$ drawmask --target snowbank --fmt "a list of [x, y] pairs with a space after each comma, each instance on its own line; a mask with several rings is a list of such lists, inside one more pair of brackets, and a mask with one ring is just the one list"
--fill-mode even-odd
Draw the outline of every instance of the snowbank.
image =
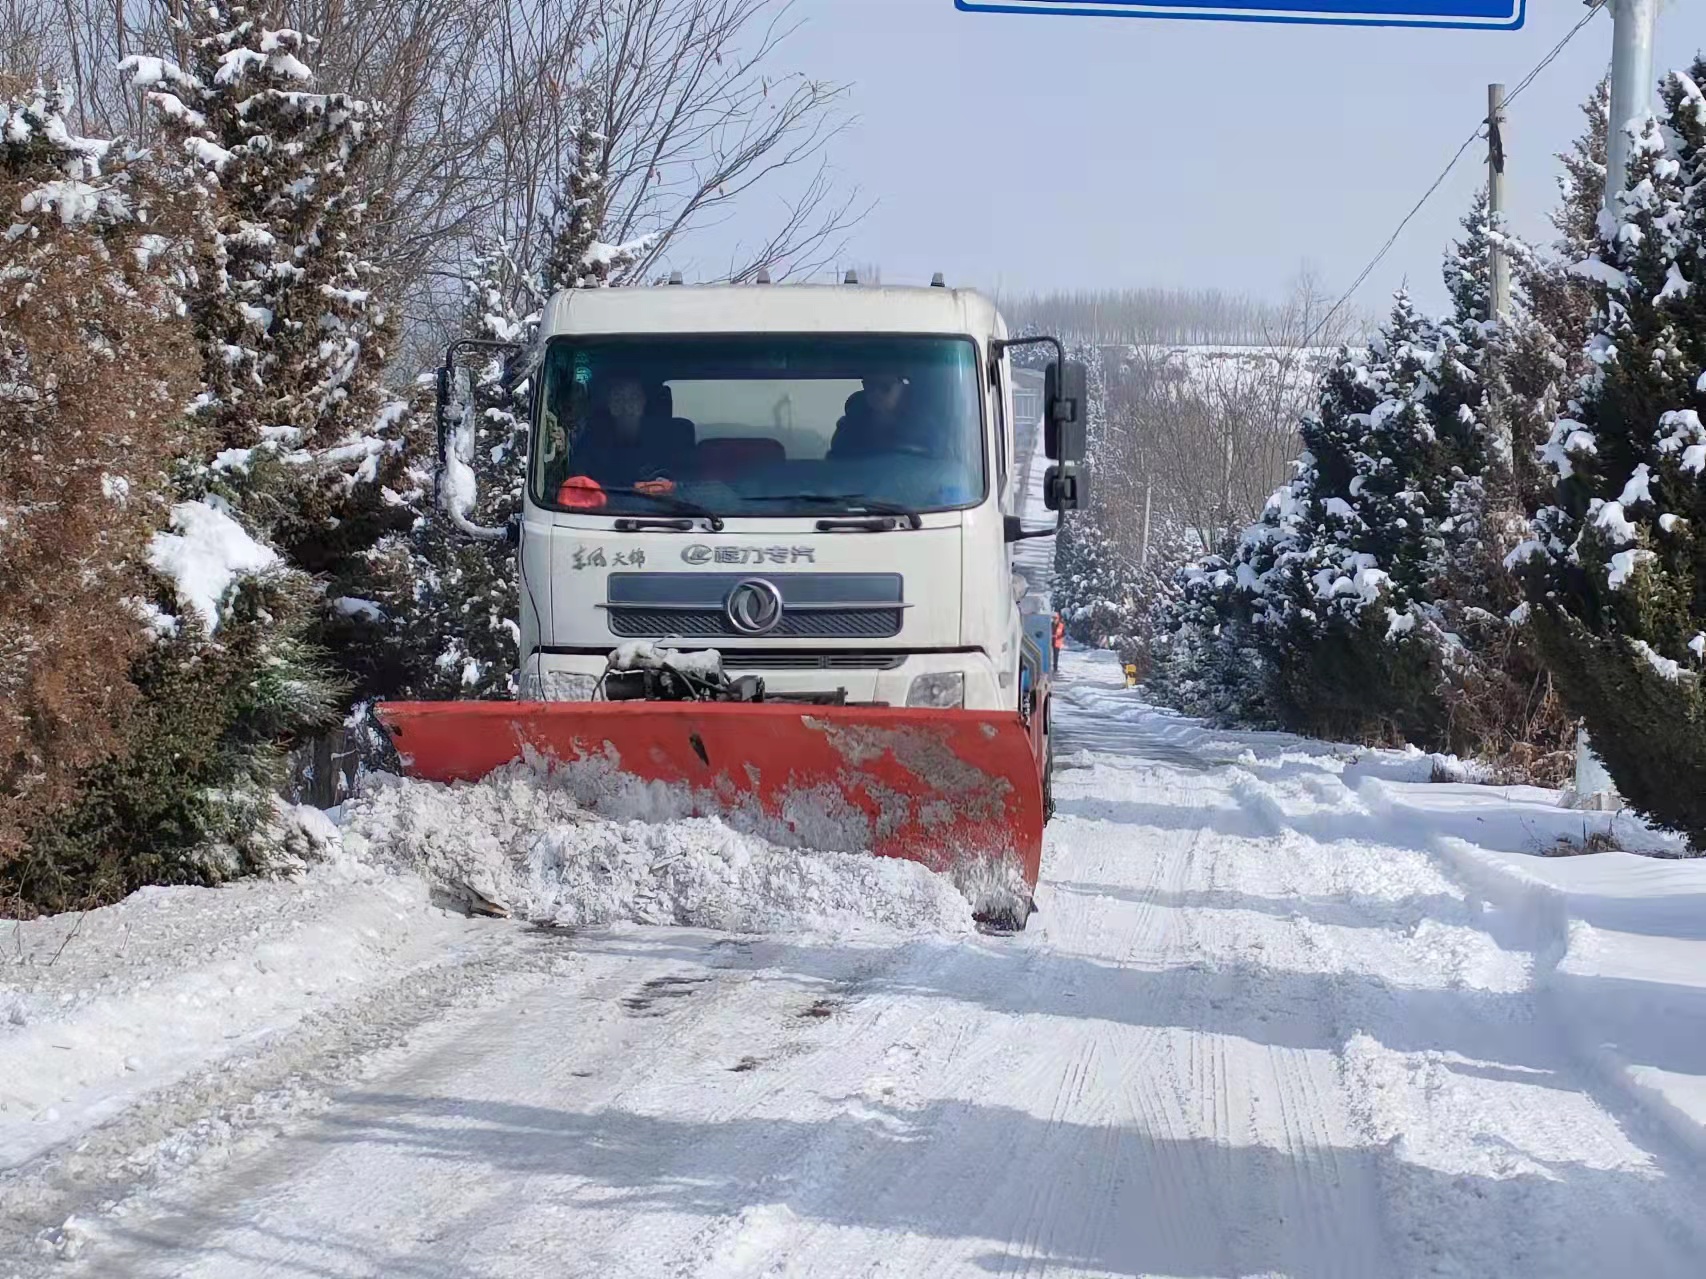
[[[1667, 1126], [1681, 1140], [1706, 1152], [1706, 859], [1689, 857], [1682, 838], [1650, 827], [1633, 812], [1590, 813], [1564, 807], [1558, 790], [1431, 780], [1460, 774], [1453, 760], [1416, 751], [1371, 750], [1271, 733], [1219, 730], [1143, 703], [1138, 692], [1119, 687], [1112, 655], [1075, 656], [1073, 665], [1086, 681], [1067, 690], [1069, 703], [1121, 726], [1120, 747], [1145, 761], [1231, 773], [1237, 820], [1253, 835], [1277, 838], [1297, 832], [1336, 847], [1347, 843], [1426, 853], [1485, 904], [1483, 925], [1513, 951], [1534, 952], [1532, 983], [1539, 1004], [1610, 1087]], [[1114, 743], [1095, 741], [1066, 763], [1106, 774], [1092, 779], [1108, 794], [1118, 770], [1097, 752]], [[1562, 855], [1589, 842], [1601, 837], [1624, 851]], [[1378, 876], [1392, 878], [1392, 864], [1376, 862]], [[1302, 793], [1285, 781], [1307, 776]]]
[[419, 874], [464, 907], [565, 926], [614, 923], [679, 924], [742, 932], [843, 930], [869, 925], [904, 931], [963, 932], [971, 927], [969, 902], [944, 878], [914, 863], [852, 854], [788, 850], [709, 818], [685, 818], [661, 823], [613, 820], [590, 813], [554, 778], [517, 764], [480, 782], [449, 786], [380, 775], [343, 811], [341, 832], [349, 854]]
[[1583, 1053], [1598, 1063], [1605, 1078], [1662, 1121], [1683, 1141], [1706, 1153], [1706, 859], [1668, 860], [1615, 851], [1571, 857], [1544, 857], [1492, 850], [1459, 838], [1445, 838], [1438, 849], [1460, 875], [1510, 918], [1537, 954], [1536, 984]]

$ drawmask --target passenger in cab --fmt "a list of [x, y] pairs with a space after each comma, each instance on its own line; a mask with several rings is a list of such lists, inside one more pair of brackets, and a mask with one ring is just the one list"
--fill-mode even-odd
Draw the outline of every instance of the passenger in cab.
[[647, 393], [636, 377], [622, 376], [613, 379], [605, 391], [603, 406], [595, 410], [577, 434], [570, 452], [562, 423], [553, 421], [547, 433], [547, 490], [561, 498], [560, 490], [569, 480], [590, 480], [603, 489], [621, 489], [662, 482], [680, 476], [688, 459], [682, 454], [673, 431], [653, 428], [647, 417]]

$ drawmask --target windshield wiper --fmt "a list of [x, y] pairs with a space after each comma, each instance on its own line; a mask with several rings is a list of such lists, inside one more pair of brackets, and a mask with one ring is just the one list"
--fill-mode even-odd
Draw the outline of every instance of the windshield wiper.
[[669, 493], [652, 491], [635, 487], [604, 487], [603, 492], [607, 494], [642, 497], [657, 503], [665, 509], [707, 521], [712, 531], [722, 531], [724, 524], [723, 518], [705, 507]]
[[868, 497], [862, 494], [825, 494], [808, 492], [782, 495], [761, 495], [742, 498], [747, 502], [808, 502], [843, 506], [854, 512], [893, 516], [905, 522], [912, 529], [922, 528], [922, 520], [919, 514], [904, 505]]

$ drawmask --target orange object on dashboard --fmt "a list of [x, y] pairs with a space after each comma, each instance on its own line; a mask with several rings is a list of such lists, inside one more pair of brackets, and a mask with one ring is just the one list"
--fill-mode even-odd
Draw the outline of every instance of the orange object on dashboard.
[[636, 492], [655, 495], [672, 493], [676, 488], [674, 480], [664, 478], [638, 481], [632, 486]]
[[603, 508], [607, 503], [607, 495], [597, 481], [585, 476], [575, 476], [567, 479], [560, 486], [556, 496], [557, 505], [571, 509], [592, 510]]

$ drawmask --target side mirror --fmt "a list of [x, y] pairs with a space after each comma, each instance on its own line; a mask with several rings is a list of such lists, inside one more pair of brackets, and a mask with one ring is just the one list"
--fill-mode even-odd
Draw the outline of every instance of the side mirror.
[[1084, 460], [1087, 443], [1087, 372], [1082, 362], [1068, 360], [1049, 364], [1045, 373], [1044, 400], [1044, 443], [1046, 456], [1055, 461], [1074, 463]]
[[1087, 477], [1076, 462], [1067, 461], [1047, 468], [1044, 479], [1044, 496], [1045, 504], [1049, 510], [1060, 512], [1081, 508], [1087, 499]]
[[477, 480], [472, 467], [474, 443], [473, 424], [469, 417], [474, 389], [470, 373], [458, 366], [457, 357], [466, 350], [504, 351], [506, 355], [505, 377], [509, 375], [509, 363], [520, 349], [515, 343], [478, 339], [460, 339], [447, 346], [435, 381], [438, 448], [438, 464], [435, 475], [435, 505], [444, 511], [457, 529], [476, 540], [518, 542], [520, 529], [516, 522], [497, 529], [476, 525], [470, 518], [475, 504]]
[[459, 393], [467, 384], [466, 376], [457, 368], [448, 363], [437, 370], [435, 416], [437, 426], [438, 464], [440, 472], [445, 468], [452, 442], [452, 415], [459, 404]]

